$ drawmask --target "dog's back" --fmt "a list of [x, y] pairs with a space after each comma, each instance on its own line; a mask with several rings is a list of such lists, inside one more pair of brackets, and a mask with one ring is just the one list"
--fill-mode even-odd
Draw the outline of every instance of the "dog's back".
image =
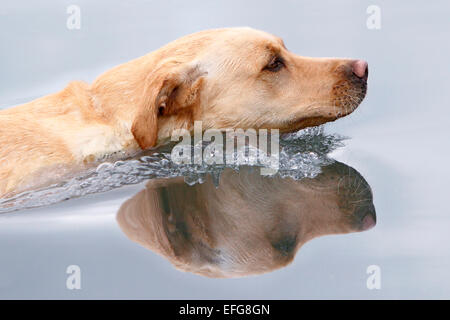
[[34, 183], [42, 184], [37, 177], [41, 171], [45, 170], [48, 177], [48, 171], [55, 167], [69, 163], [73, 161], [73, 154], [65, 139], [69, 124], [73, 125], [76, 119], [85, 116], [87, 101], [87, 84], [77, 82], [71, 84], [61, 92], [47, 96], [19, 106], [0, 111], [0, 195], [8, 195], [12, 190], [15, 194], [23, 190], [35, 179]]

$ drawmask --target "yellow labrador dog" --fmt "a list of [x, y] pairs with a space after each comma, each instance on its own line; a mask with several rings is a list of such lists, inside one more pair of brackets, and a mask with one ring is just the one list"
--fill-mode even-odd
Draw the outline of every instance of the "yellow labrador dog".
[[239, 277], [268, 272], [286, 265], [291, 262], [301, 246], [306, 242], [318, 236], [367, 230], [376, 224], [376, 216], [369, 185], [357, 171], [341, 163], [336, 162], [324, 168], [316, 178], [297, 181], [287, 178], [260, 176], [259, 171], [243, 167], [238, 172], [228, 169], [223, 172], [218, 189], [214, 185], [210, 177], [202, 184], [188, 186], [182, 179], [156, 180], [150, 181], [145, 189], [123, 204], [119, 210], [117, 217], [120, 227], [130, 239], [159, 254], [166, 258], [178, 269], [210, 277]]
[[173, 130], [180, 128], [191, 129], [195, 120], [202, 121], [202, 128], [279, 129], [283, 132], [321, 124], [349, 114], [358, 106], [365, 96], [368, 70], [366, 61], [358, 60], [302, 57], [288, 51], [280, 38], [267, 33], [249, 28], [230, 28], [205, 31], [186, 36], [144, 56], [113, 68], [97, 78], [91, 85], [83, 82], [72, 82], [62, 91], [13, 108], [0, 111], [0, 197], [12, 194], [47, 183], [51, 175], [55, 180], [66, 170], [94, 164], [109, 157], [122, 158], [165, 142], [171, 135]]

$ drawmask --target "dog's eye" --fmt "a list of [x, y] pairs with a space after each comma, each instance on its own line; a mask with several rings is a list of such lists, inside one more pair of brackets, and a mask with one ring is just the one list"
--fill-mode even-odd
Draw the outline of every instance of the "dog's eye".
[[167, 104], [163, 103], [159, 106], [158, 111], [159, 115], [162, 116], [165, 114], [166, 105]]
[[267, 70], [272, 72], [276, 72], [280, 70], [283, 66], [284, 68], [284, 63], [281, 57], [274, 57], [269, 64], [265, 66], [263, 70]]

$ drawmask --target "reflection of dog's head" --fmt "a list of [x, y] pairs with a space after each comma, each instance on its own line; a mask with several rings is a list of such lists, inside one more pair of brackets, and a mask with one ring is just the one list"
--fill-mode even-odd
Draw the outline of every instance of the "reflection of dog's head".
[[221, 177], [219, 188], [215, 188], [210, 178], [203, 184], [188, 186], [181, 179], [149, 181], [146, 189], [137, 194], [122, 205], [117, 216], [120, 227], [130, 239], [162, 255], [179, 269], [211, 277], [237, 277], [267, 272], [286, 265], [292, 261], [298, 249], [307, 241], [317, 236], [366, 230], [375, 225], [375, 211], [370, 188], [365, 180], [354, 169], [337, 162], [327, 167], [323, 168], [323, 172], [315, 178], [297, 181], [287, 178], [260, 176], [257, 170], [242, 167], [239, 173], [232, 170], [226, 170]]
[[279, 129], [283, 131], [292, 131], [334, 120], [350, 113], [356, 108], [365, 96], [367, 79], [367, 63], [361, 60], [301, 57], [287, 50], [281, 39], [268, 33], [248, 28], [230, 28], [204, 31], [181, 38], [145, 56], [117, 67], [105, 73], [96, 80], [91, 89], [96, 105], [103, 105], [106, 115], [109, 107], [121, 122], [131, 121], [131, 132], [142, 149], [146, 149], [171, 136], [173, 129], [184, 128], [190, 129], [194, 120], [203, 121], [203, 128]]

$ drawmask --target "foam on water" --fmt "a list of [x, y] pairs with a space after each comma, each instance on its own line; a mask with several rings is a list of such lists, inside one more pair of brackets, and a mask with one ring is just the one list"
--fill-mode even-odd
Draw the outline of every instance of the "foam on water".
[[[0, 199], [0, 213], [35, 207], [44, 206], [89, 194], [104, 192], [126, 185], [136, 184], [148, 179], [162, 178], [183, 177], [188, 184], [202, 183], [207, 175], [211, 173], [216, 185], [219, 185], [220, 175], [224, 168], [232, 168], [239, 171], [239, 166], [245, 165], [260, 166], [255, 159], [247, 157], [234, 164], [177, 164], [171, 161], [171, 151], [175, 144], [170, 144], [157, 149], [149, 155], [144, 155], [139, 158], [113, 162], [105, 162], [81, 175], [60, 183], [41, 189], [24, 192], [13, 197], [5, 199]], [[321, 172], [321, 167], [334, 161], [327, 155], [337, 148], [343, 146], [343, 142], [346, 138], [339, 135], [324, 133], [323, 127], [315, 127], [282, 136], [280, 140], [279, 166], [277, 174], [283, 177], [289, 177], [297, 180], [307, 177], [313, 178]], [[207, 145], [203, 143], [203, 149]]]

